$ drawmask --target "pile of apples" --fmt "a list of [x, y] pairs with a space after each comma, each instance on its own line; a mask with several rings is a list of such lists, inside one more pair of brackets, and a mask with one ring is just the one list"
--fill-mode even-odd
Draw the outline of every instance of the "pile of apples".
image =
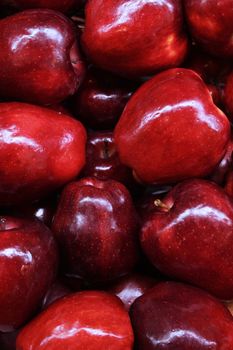
[[233, 114], [233, 0], [0, 0], [0, 290], [0, 350], [233, 350], [233, 140], [231, 134]]

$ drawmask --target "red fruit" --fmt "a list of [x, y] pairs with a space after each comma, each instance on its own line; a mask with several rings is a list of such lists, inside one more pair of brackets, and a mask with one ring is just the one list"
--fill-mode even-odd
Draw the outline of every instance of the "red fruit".
[[57, 112], [37, 106], [19, 103], [0, 103], [0, 205], [7, 205], [18, 204], [26, 201], [39, 199], [76, 177], [84, 165], [85, 159], [85, 151], [86, 133], [81, 123], [68, 116], [61, 115]]
[[133, 334], [132, 329], [128, 315], [119, 299], [109, 294], [102, 292], [95, 292], [82, 292], [68, 296], [58, 301], [52, 305], [24, 328], [17, 340], [17, 350], [65, 350], [63, 349], [75, 350], [79, 349], [92, 350], [108, 349], [115, 350], [133, 350]]
[[210, 178], [213, 181], [220, 185], [223, 185], [226, 181], [227, 176], [228, 178], [228, 174], [231, 170], [233, 165], [233, 141], [232, 136], [228, 144], [226, 152], [220, 163], [218, 165], [213, 173]]
[[42, 304], [42, 309], [45, 309], [51, 304], [67, 295], [71, 293], [71, 290], [62, 283], [61, 282], [57, 280], [57, 281], [53, 283], [53, 284], [47, 292], [44, 297]]
[[224, 101], [225, 107], [227, 111], [227, 115], [228, 115], [230, 120], [233, 121], [233, 70], [229, 75], [226, 81], [226, 85], [224, 91]]
[[29, 10], [7, 17], [0, 21], [0, 40], [1, 44], [0, 59], [0, 97], [6, 99], [14, 99], [41, 104], [54, 104], [60, 102], [69, 96], [75, 93], [83, 78], [84, 74], [84, 64], [81, 57], [78, 46], [76, 30], [71, 21], [60, 13], [51, 10], [43, 9], [37, 10]]
[[178, 66], [183, 60], [186, 54], [187, 48], [187, 39], [183, 30], [183, 20], [181, 4], [181, 0], [168, 0], [164, 1], [152, 0], [124, 0], [120, 1], [110, 0], [89, 0], [86, 6], [86, 23], [82, 39], [83, 47], [87, 55], [92, 62], [101, 68], [126, 76], [140, 77], [152, 74], [159, 70], [171, 67]]
[[156, 268], [157, 268], [163, 273], [177, 279], [191, 283], [207, 290], [222, 299], [233, 299], [233, 262], [232, 258], [233, 252], [233, 203], [221, 188], [213, 183], [202, 180], [190, 180], [175, 186], [168, 195], [163, 199], [163, 213], [154, 212], [145, 222], [141, 231], [141, 242], [144, 252]]
[[136, 348], [142, 350], [217, 350], [232, 350], [233, 344], [233, 320], [231, 315], [227, 309], [216, 299], [207, 293], [199, 289], [177, 283], [168, 282], [159, 284], [145, 293], [142, 297], [138, 298], [131, 308], [131, 318], [135, 336]]
[[27, 321], [39, 307], [43, 297], [55, 277], [58, 262], [57, 249], [54, 239], [50, 230], [43, 224], [38, 221], [19, 219], [11, 217], [0, 217], [0, 278], [1, 282], [0, 287], [0, 331], [7, 332], [11, 331], [19, 327]]
[[77, 182], [72, 183], [66, 186], [62, 194], [58, 209], [55, 215], [53, 225], [53, 230], [57, 239], [66, 262], [68, 272], [76, 275], [90, 281], [107, 281], [128, 273], [134, 266], [137, 260], [137, 218], [130, 194], [122, 184], [115, 181], [101, 181], [94, 178], [85, 178]]
[[[147, 183], [168, 183], [177, 182], [185, 178], [205, 176], [212, 172], [224, 155], [230, 137], [230, 124], [223, 112], [216, 107], [207, 88], [199, 76], [191, 70], [183, 69], [172, 69], [159, 74], [141, 86], [129, 101], [115, 129], [115, 143], [122, 163], [132, 168], [138, 178]], [[184, 90], [184, 86], [189, 87]]]
[[184, 3], [185, 4], [186, 16], [191, 33], [197, 42], [209, 53], [225, 58], [227, 57], [232, 58], [233, 56], [233, 43], [232, 39], [233, 31], [233, 9], [231, 0], [207, 0], [203, 1], [197, 0], [185, 0]]

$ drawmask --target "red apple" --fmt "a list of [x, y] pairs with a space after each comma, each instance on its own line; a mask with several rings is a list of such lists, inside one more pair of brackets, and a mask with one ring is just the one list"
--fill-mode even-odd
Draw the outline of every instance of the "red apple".
[[216, 299], [207, 293], [199, 289], [189, 286], [172, 282], [160, 283], [148, 291], [141, 297], [136, 300], [131, 309], [131, 318], [135, 336], [136, 349], [145, 350], [220, 350], [232, 350], [233, 346], [233, 319], [229, 311]]
[[72, 100], [73, 110], [76, 117], [82, 121], [86, 125], [95, 129], [109, 129], [114, 127], [120, 116], [127, 102], [136, 88], [136, 85], [129, 81], [118, 77], [109, 73], [97, 69], [91, 66], [82, 85], [78, 91], [74, 96]]
[[226, 152], [224, 156], [220, 162], [217, 166], [213, 173], [211, 174], [210, 179], [220, 185], [224, 185], [224, 183], [226, 183], [229, 172], [231, 172], [233, 164], [233, 139], [231, 135], [231, 138], [228, 144]]
[[184, 0], [187, 21], [192, 34], [195, 39], [203, 48], [207, 52], [224, 58], [228, 57], [233, 58], [233, 43], [232, 39], [233, 31], [233, 13], [232, 0], [207, 0], [203, 1], [197, 0]]
[[52, 110], [32, 105], [17, 103], [0, 103], [0, 205], [15, 205], [26, 201], [39, 199], [55, 189], [76, 177], [84, 165], [85, 159], [85, 151], [86, 133], [81, 123], [68, 116], [62, 115]]
[[42, 302], [42, 309], [45, 309], [50, 305], [56, 301], [71, 293], [71, 290], [60, 281], [58, 280], [56, 281], [55, 281], [45, 295]]
[[135, 300], [142, 295], [149, 289], [154, 286], [157, 282], [157, 280], [151, 277], [138, 273], [133, 273], [131, 274], [123, 277], [116, 281], [108, 290], [108, 292], [110, 292], [114, 294], [119, 298], [120, 298], [124, 305], [127, 311], [128, 311]]
[[5, 332], [11, 331], [19, 327], [27, 321], [39, 307], [43, 297], [55, 277], [58, 262], [57, 249], [52, 233], [46, 226], [37, 220], [27, 220], [10, 217], [0, 217], [0, 278], [1, 282], [0, 287], [0, 331]]
[[132, 168], [139, 179], [146, 183], [155, 183], [159, 184], [177, 182], [187, 178], [205, 176], [211, 173], [225, 154], [230, 135], [230, 124], [224, 113], [215, 106], [207, 88], [199, 76], [193, 71], [186, 69], [171, 69], [159, 74], [141, 86], [127, 104], [115, 130], [115, 143], [121, 162]]
[[83, 5], [84, 1], [82, 0], [2, 0], [4, 4], [9, 5], [18, 9], [19, 10], [37, 8], [44, 8], [56, 10], [64, 13], [68, 13], [70, 12], [78, 9]]
[[227, 78], [225, 87], [224, 92], [224, 104], [227, 111], [227, 114], [230, 120], [233, 121], [233, 70], [228, 76]]
[[73, 350], [81, 349], [86, 350], [108, 349], [115, 350], [133, 350], [133, 332], [128, 315], [119, 299], [107, 293], [90, 291], [92, 292], [80, 292], [64, 298], [58, 301], [52, 305], [24, 328], [17, 339], [16, 350], [62, 350], [66, 349]]
[[36, 103], [45, 105], [59, 103], [67, 97], [75, 93], [83, 78], [84, 74], [84, 65], [79, 51], [76, 30], [72, 22], [60, 13], [52, 10], [42, 9], [36, 10], [28, 10], [8, 17], [0, 21], [0, 40], [1, 44], [0, 59], [0, 98], [13, 99]]
[[90, 281], [107, 281], [128, 273], [134, 266], [137, 260], [137, 218], [130, 194], [122, 184], [115, 181], [101, 181], [94, 178], [84, 178], [77, 182], [73, 182], [66, 186], [62, 194], [54, 220], [52, 228], [59, 243], [66, 265], [67, 271]]
[[150, 75], [158, 71], [166, 68], [178, 66], [183, 60], [187, 51], [187, 39], [183, 30], [183, 20], [181, 0], [168, 0], [164, 1], [152, 0], [137, 1], [133, 0], [123, 0], [119, 1], [111, 0], [89, 0], [86, 6], [86, 20], [84, 32], [82, 38], [83, 47], [91, 62], [102, 68], [124, 76], [132, 77], [138, 77]]
[[177, 279], [191, 283], [207, 290], [221, 299], [233, 299], [233, 262], [232, 258], [233, 252], [233, 202], [225, 193], [222, 189], [215, 184], [204, 180], [193, 179], [177, 185], [171, 191], [163, 200], [162, 213], [156, 211], [148, 217], [143, 226], [141, 232], [141, 244], [146, 255], [158, 270], [167, 275]]
[[108, 180], [112, 179], [123, 183], [126, 185], [132, 185], [134, 181], [131, 169], [122, 164], [117, 153], [113, 138], [112, 132], [109, 132], [90, 132], [88, 136], [87, 142], [86, 153], [86, 164], [84, 168], [83, 175], [91, 177], [95, 177], [101, 180]]

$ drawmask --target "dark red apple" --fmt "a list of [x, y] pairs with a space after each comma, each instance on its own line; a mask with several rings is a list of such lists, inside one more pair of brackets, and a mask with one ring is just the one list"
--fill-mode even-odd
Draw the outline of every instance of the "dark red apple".
[[83, 175], [91, 177], [95, 177], [101, 180], [108, 180], [112, 179], [123, 183], [126, 185], [132, 185], [134, 181], [131, 169], [122, 164], [117, 153], [113, 138], [113, 132], [90, 132], [87, 139], [86, 156], [86, 164], [83, 171]]
[[124, 305], [127, 311], [128, 311], [135, 300], [146, 292], [149, 288], [153, 287], [157, 282], [158, 284], [157, 280], [151, 277], [138, 273], [132, 273], [132, 274], [122, 277], [113, 284], [108, 290], [108, 292], [110, 292], [114, 294], [119, 298], [120, 298]]
[[136, 300], [131, 309], [131, 319], [135, 335], [136, 349], [147, 350], [232, 350], [233, 346], [233, 319], [229, 311], [215, 298], [200, 289], [195, 288], [182, 284], [171, 282], [158, 284]]
[[85, 151], [86, 133], [81, 123], [72, 118], [49, 109], [27, 104], [17, 103], [0, 103], [0, 205], [15, 205], [26, 201], [39, 199], [55, 189], [76, 177], [82, 168], [85, 162]]
[[233, 31], [233, 13], [232, 0], [207, 0], [203, 1], [197, 0], [184, 0], [187, 21], [192, 34], [195, 39], [203, 48], [207, 52], [224, 58], [228, 57], [233, 58], [233, 43], [232, 39]]
[[224, 103], [227, 113], [228, 116], [231, 121], [233, 121], [233, 70], [228, 76], [226, 81], [226, 85], [224, 91]]
[[43, 224], [37, 220], [27, 220], [11, 217], [0, 217], [0, 278], [1, 282], [0, 287], [0, 331], [7, 332], [14, 330], [24, 324], [33, 314], [40, 305], [43, 297], [52, 283], [56, 273], [58, 261], [57, 248], [51, 231]]
[[68, 13], [75, 10], [79, 9], [83, 5], [84, 1], [82, 0], [2, 0], [4, 5], [9, 5], [19, 10], [37, 8], [45, 8], [59, 11], [64, 13]]
[[212, 172], [225, 154], [230, 135], [230, 124], [223, 112], [214, 105], [212, 98], [207, 88], [199, 76], [191, 70], [178, 68], [165, 71], [159, 74], [141, 86], [127, 104], [115, 130], [115, 143], [121, 162], [132, 168], [140, 180], [146, 183], [155, 183], [159, 184], [177, 182], [185, 178], [206, 176]]
[[86, 125], [95, 129], [110, 129], [114, 127], [120, 116], [127, 102], [136, 88], [136, 85], [129, 81], [118, 77], [107, 72], [90, 67], [85, 79], [81, 87], [72, 99], [73, 111], [77, 118], [81, 120]]
[[82, 38], [83, 47], [89, 59], [100, 68], [105, 69], [124, 76], [133, 77], [139, 77], [153, 74], [157, 71], [171, 67], [177, 67], [183, 60], [187, 51], [187, 39], [183, 27], [183, 20], [181, 0], [168, 0], [164, 1], [152, 0], [137, 1], [133, 0], [123, 0], [119, 1], [111, 0], [89, 0], [86, 6], [86, 20], [84, 32]]
[[8, 17], [0, 21], [0, 40], [1, 44], [0, 57], [0, 98], [20, 100], [44, 105], [58, 103], [76, 92], [84, 76], [84, 64], [79, 51], [77, 37], [77, 31], [71, 21], [60, 13], [52, 10], [42, 9], [36, 10], [28, 10]]
[[24, 328], [17, 339], [16, 350], [62, 350], [66, 349], [73, 350], [81, 349], [86, 350], [108, 349], [115, 350], [133, 350], [133, 332], [128, 315], [120, 300], [113, 295], [102, 292], [92, 292], [80, 292], [64, 298], [58, 301], [52, 305]]
[[197, 179], [193, 179], [177, 185], [171, 191], [162, 201], [161, 212], [156, 211], [148, 217], [143, 226], [141, 232], [141, 244], [146, 255], [158, 270], [167, 275], [177, 279], [191, 283], [207, 290], [221, 299], [233, 299], [233, 293], [233, 201], [225, 193], [222, 188], [211, 182]]
[[50, 305], [56, 301], [71, 293], [71, 290], [60, 281], [58, 280], [52, 284], [50, 288], [45, 295], [42, 302], [42, 309], [45, 309]]
[[226, 193], [231, 197], [233, 197], [233, 169], [231, 169], [227, 175], [225, 184], [224, 188]]
[[59, 243], [66, 265], [67, 271], [90, 281], [107, 281], [128, 273], [134, 266], [137, 260], [137, 218], [130, 194], [125, 187], [121, 183], [114, 181], [101, 181], [94, 178], [83, 178], [82, 180], [68, 184], [63, 191], [54, 220], [52, 228]]
[[230, 171], [231, 171], [233, 164], [233, 139], [231, 135], [231, 138], [228, 144], [226, 152], [224, 156], [220, 162], [217, 166], [213, 173], [211, 174], [210, 179], [220, 185], [224, 185], [227, 180], [226, 180]]

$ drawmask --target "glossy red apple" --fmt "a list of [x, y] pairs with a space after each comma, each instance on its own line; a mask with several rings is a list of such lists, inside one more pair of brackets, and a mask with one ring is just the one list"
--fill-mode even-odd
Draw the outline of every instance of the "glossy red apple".
[[171, 191], [163, 200], [160, 214], [156, 210], [145, 222], [141, 231], [141, 244], [145, 253], [152, 263], [163, 273], [174, 278], [191, 283], [207, 290], [221, 299], [233, 299], [233, 262], [232, 258], [233, 250], [233, 202], [225, 193], [222, 189], [215, 184], [204, 180], [193, 179], [177, 185]]
[[57, 112], [37, 106], [19, 103], [0, 103], [0, 205], [15, 205], [26, 201], [39, 199], [55, 189], [76, 177], [82, 168], [85, 162], [85, 151], [86, 133], [81, 123], [68, 116], [62, 115]]
[[42, 309], [45, 309], [50, 305], [56, 301], [71, 293], [71, 290], [60, 281], [58, 280], [52, 284], [50, 288], [45, 295], [42, 302]]
[[136, 349], [145, 350], [220, 350], [231, 350], [233, 346], [233, 319], [229, 311], [216, 299], [209, 294], [199, 289], [182, 284], [171, 282], [159, 284], [145, 293], [144, 295], [136, 300], [131, 309], [131, 319], [135, 335]]
[[142, 295], [149, 289], [153, 287], [157, 282], [158, 284], [157, 280], [151, 277], [138, 273], [133, 273], [131, 274], [123, 277], [116, 281], [108, 290], [108, 292], [110, 292], [114, 294], [119, 298], [120, 298], [124, 305], [127, 311], [128, 311], [135, 300]]
[[[159, 74], [141, 86], [129, 101], [115, 129], [115, 143], [122, 163], [132, 168], [140, 180], [146, 183], [155, 183], [159, 184], [177, 182], [185, 178], [206, 176], [213, 170], [225, 154], [230, 135], [230, 124], [224, 113], [215, 106], [207, 88], [199, 76], [191, 70], [178, 68], [165, 71]], [[189, 87], [184, 90], [184, 86]]]
[[95, 129], [110, 129], [114, 127], [120, 116], [127, 102], [136, 88], [136, 85], [126, 80], [101, 70], [91, 67], [88, 72], [82, 85], [78, 91], [74, 96], [72, 100], [73, 110], [76, 117], [82, 121], [86, 125]]
[[69, 13], [70, 12], [78, 9], [83, 5], [84, 1], [82, 0], [2, 0], [4, 5], [5, 4], [14, 7], [19, 10], [37, 8], [43, 8], [55, 10], [65, 13]]
[[58, 103], [75, 93], [83, 78], [84, 74], [84, 64], [79, 51], [77, 37], [77, 31], [71, 21], [60, 13], [52, 10], [42, 9], [36, 10], [28, 10], [8, 17], [0, 21], [0, 40], [1, 44], [0, 59], [0, 98], [20, 100], [44, 105]]
[[43, 297], [52, 283], [56, 273], [58, 261], [57, 248], [51, 231], [43, 224], [37, 220], [27, 220], [10, 217], [0, 217], [0, 278], [1, 282], [0, 287], [0, 331], [5, 332], [11, 331], [21, 326], [30, 318], [40, 305]]
[[183, 60], [187, 51], [187, 39], [183, 30], [183, 20], [182, 9], [180, 0], [167, 0], [163, 1], [157, 0], [124, 0], [120, 1], [110, 0], [89, 0], [86, 6], [86, 20], [84, 32], [82, 38], [83, 47], [89, 59], [95, 64], [101, 68], [125, 76], [137, 77], [150, 75], [159, 70], [178, 66]]
[[18, 337], [16, 350], [62, 350], [66, 349], [73, 350], [81, 349], [90, 350], [104, 349], [119, 350], [133, 350], [133, 332], [128, 315], [120, 300], [113, 295], [102, 292], [80, 292], [64, 298], [58, 301], [52, 305], [25, 327]]
[[86, 164], [83, 171], [83, 175], [91, 177], [95, 177], [101, 180], [108, 180], [112, 179], [123, 183], [127, 185], [132, 185], [134, 181], [131, 169], [122, 164], [117, 153], [113, 138], [113, 132], [90, 132], [87, 139], [86, 154]]
[[94, 178], [83, 178], [82, 180], [68, 184], [63, 191], [54, 220], [52, 228], [58, 241], [67, 266], [67, 271], [90, 281], [105, 281], [117, 278], [131, 271], [137, 260], [137, 218], [130, 194], [125, 187], [121, 183], [114, 181], [101, 181]]

